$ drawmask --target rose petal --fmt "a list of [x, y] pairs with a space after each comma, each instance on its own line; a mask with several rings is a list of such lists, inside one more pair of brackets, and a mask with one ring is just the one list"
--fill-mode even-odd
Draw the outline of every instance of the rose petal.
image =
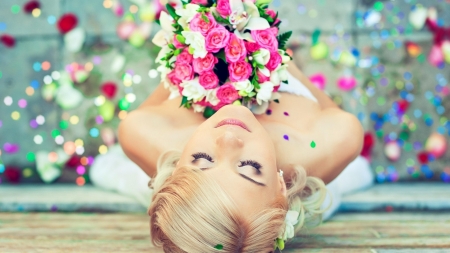
[[263, 18], [257, 17], [251, 17], [248, 23], [245, 28], [245, 29], [252, 30], [264, 30], [270, 28], [270, 23], [269, 25], [268, 21]]

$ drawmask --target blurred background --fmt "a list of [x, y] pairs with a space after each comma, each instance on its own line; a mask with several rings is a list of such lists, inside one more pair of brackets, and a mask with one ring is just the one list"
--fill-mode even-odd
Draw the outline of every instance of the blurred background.
[[[97, 156], [106, 153], [117, 141], [117, 127], [121, 119], [138, 106], [160, 83], [154, 60], [158, 50], [151, 42], [152, 35], [160, 29], [157, 20], [162, 7], [158, 0], [32, 0], [0, 0], [0, 184], [48, 183], [63, 182], [81, 186], [89, 184], [88, 169]], [[446, 0], [274, 0], [271, 7], [280, 12], [281, 30], [294, 32], [289, 45], [295, 61], [315, 85], [327, 92], [336, 103], [359, 118], [366, 132], [362, 155], [370, 160], [378, 183], [389, 183], [401, 181], [438, 181], [450, 183], [450, 152], [447, 148], [450, 137], [450, 16], [450, 1]]]

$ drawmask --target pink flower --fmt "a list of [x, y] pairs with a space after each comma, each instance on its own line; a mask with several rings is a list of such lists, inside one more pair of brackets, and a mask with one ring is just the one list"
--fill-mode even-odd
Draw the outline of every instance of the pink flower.
[[226, 45], [225, 53], [227, 62], [236, 62], [246, 56], [247, 52], [245, 45], [243, 40], [239, 39], [235, 34], [231, 34], [230, 40], [227, 46]]
[[201, 85], [206, 89], [213, 89], [217, 87], [219, 83], [219, 80], [216, 74], [212, 71], [206, 71], [200, 75], [199, 80], [200, 85]]
[[173, 44], [177, 49], [182, 48], [184, 48], [184, 45], [178, 41], [176, 37], [178, 35], [174, 34], [173, 40]]
[[218, 0], [217, 3], [217, 11], [223, 18], [227, 18], [231, 13], [230, 1], [228, 0]]
[[273, 33], [275, 37], [278, 35], [279, 31], [280, 30], [276, 27], [272, 27], [267, 29]]
[[[199, 32], [204, 36], [206, 36], [209, 32], [209, 31], [217, 26], [217, 23], [213, 16], [209, 13], [204, 14], [200, 13], [197, 13], [192, 20], [189, 25], [190, 30]], [[203, 15], [207, 17], [208, 21], [207, 22], [203, 19]]]
[[228, 104], [220, 102], [218, 105], [214, 106], [210, 106], [213, 110], [217, 111], [221, 109], [223, 107], [227, 105], [228, 105]]
[[265, 29], [267, 30], [252, 30], [251, 33], [252, 37], [261, 47], [269, 50], [270, 51], [277, 51], [278, 49], [278, 42], [276, 37], [270, 29]]
[[248, 79], [252, 73], [252, 69], [251, 65], [243, 60], [242, 60], [235, 63], [229, 63], [228, 68], [230, 76], [230, 80], [234, 82], [241, 81]]
[[282, 61], [282, 58], [278, 52], [279, 51], [272, 51], [270, 55], [270, 59], [266, 66], [270, 71], [274, 71], [280, 65]]
[[270, 9], [266, 9], [266, 14], [268, 15], [273, 19], [275, 19], [277, 14], [274, 10]]
[[189, 3], [194, 4], [207, 5], [208, 3], [208, 1], [206, 0], [193, 0]]
[[230, 37], [230, 33], [224, 27], [220, 26], [214, 28], [210, 31], [206, 37], [206, 42], [205, 40], [206, 46], [206, 50], [209, 52], [217, 53], [218, 52], [228, 44]]
[[175, 85], [179, 86], [181, 84], [182, 80], [176, 76], [175, 71], [173, 71], [169, 73], [168, 72], [167, 77], [172, 84]]
[[258, 46], [260, 45], [254, 42], [251, 42], [245, 41], [246, 50], [250, 53], [253, 53], [257, 51], [262, 47]]
[[278, 86], [274, 86], [273, 90], [274, 94], [276, 91], [277, 93], [281, 85], [276, 85]]
[[257, 71], [258, 83], [263, 83], [269, 81], [270, 81], [270, 77], [269, 77], [265, 75], [260, 71], [259, 70]]
[[194, 70], [193, 70], [191, 65], [183, 64], [175, 64], [175, 67], [172, 72], [177, 76], [175, 77], [179, 79], [182, 81], [188, 81], [194, 79]]
[[219, 105], [222, 104], [227, 105], [225, 104], [230, 104], [237, 100], [241, 96], [239, 96], [238, 92], [232, 84], [228, 83], [227, 83], [223, 85], [217, 90], [217, 97], [220, 101]]
[[177, 56], [176, 63], [178, 65], [190, 65], [193, 61], [193, 56], [189, 53], [187, 47], [182, 53]]
[[203, 58], [195, 58], [193, 61], [193, 68], [195, 72], [200, 74], [204, 72], [213, 70], [213, 69], [216, 63], [217, 65], [218, 60], [213, 54], [209, 53]]

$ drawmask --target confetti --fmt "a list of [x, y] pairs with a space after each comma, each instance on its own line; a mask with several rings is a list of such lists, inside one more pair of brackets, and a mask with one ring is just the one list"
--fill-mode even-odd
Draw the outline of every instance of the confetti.
[[283, 137], [285, 140], [289, 140], [289, 136], [288, 135], [284, 135]]
[[315, 148], [316, 146], [316, 144], [313, 140], [310, 144], [311, 148]]

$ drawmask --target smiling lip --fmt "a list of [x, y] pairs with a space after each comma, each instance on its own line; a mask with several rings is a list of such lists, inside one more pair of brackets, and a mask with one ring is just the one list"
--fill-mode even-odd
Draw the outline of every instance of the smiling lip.
[[233, 125], [238, 126], [244, 129], [249, 132], [251, 132], [248, 128], [242, 121], [235, 119], [226, 119], [222, 121], [215, 127], [217, 128], [226, 125]]

